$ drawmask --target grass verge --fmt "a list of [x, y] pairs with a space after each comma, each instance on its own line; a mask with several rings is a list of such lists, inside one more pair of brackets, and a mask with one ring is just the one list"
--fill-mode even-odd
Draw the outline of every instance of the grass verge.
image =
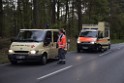
[[6, 38], [0, 38], [0, 64], [9, 62], [8, 57], [7, 59], [8, 49], [9, 48], [11, 41], [10, 43], [10, 39]]
[[8, 57], [7, 59], [8, 48], [3, 48], [5, 49], [0, 50], [0, 64], [6, 63], [9, 62]]
[[120, 43], [124, 43], [124, 39], [112, 39], [111, 42], [113, 44]]

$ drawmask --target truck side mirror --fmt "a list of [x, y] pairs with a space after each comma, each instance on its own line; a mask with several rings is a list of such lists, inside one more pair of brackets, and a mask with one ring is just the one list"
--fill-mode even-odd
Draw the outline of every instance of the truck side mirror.
[[103, 35], [99, 35], [98, 38], [103, 38]]
[[98, 34], [98, 38], [103, 38], [103, 33], [99, 31]]

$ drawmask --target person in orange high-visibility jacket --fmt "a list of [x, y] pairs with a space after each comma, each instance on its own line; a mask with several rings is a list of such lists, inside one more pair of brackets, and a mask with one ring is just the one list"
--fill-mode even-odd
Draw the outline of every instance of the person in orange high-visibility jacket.
[[67, 47], [66, 35], [65, 35], [63, 30], [61, 28], [59, 31], [59, 37], [57, 42], [58, 46], [59, 50], [58, 48], [58, 52], [59, 62], [58, 63], [66, 64], [65, 63], [65, 58], [66, 50], [65, 50]]

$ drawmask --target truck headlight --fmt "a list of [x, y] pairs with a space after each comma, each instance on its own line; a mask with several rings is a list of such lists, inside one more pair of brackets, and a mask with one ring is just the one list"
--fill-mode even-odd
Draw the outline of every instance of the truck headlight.
[[91, 44], [95, 44], [95, 42], [90, 42]]
[[30, 51], [30, 54], [36, 54], [36, 52], [37, 51], [34, 50]]
[[15, 52], [12, 50], [7, 51], [10, 53], [8, 54], [13, 54]]

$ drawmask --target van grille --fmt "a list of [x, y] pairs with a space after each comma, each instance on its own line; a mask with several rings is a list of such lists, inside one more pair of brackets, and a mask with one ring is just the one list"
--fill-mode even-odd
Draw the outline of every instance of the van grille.
[[16, 53], [28, 53], [30, 51], [13, 51]]

